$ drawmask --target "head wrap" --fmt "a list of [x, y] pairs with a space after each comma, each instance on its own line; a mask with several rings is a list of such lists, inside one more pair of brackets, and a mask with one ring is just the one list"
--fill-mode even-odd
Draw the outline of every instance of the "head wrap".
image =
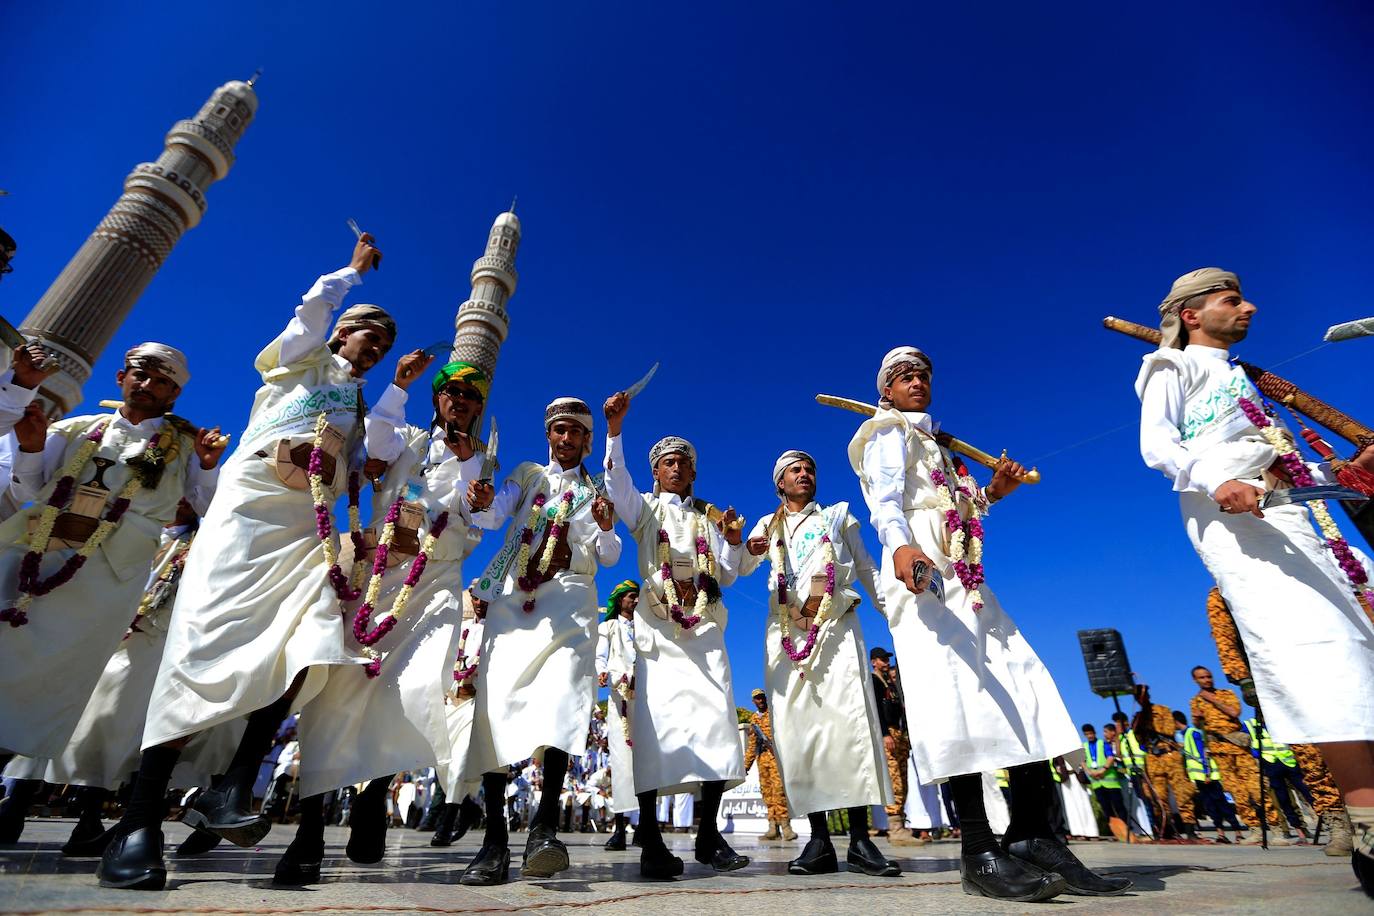
[[471, 438], [476, 438], [480, 429], [481, 416], [490, 392], [491, 381], [482, 370], [466, 362], [455, 361], [449, 363], [437, 372], [432, 381], [433, 398], [435, 398], [435, 415], [431, 427], [442, 425], [442, 418], [438, 415], [437, 395], [449, 381], [456, 380], [472, 386], [483, 397], [482, 405], [474, 414], [468, 429], [464, 431]]
[[881, 404], [885, 406], [888, 402], [884, 395], [884, 390], [896, 376], [909, 368], [929, 373], [933, 372], [932, 364], [924, 352], [912, 346], [899, 346], [888, 352], [884, 357], [877, 374], [876, 385]]
[[776, 487], [781, 493], [781, 482], [784, 471], [793, 464], [802, 460], [809, 461], [814, 471], [816, 464], [815, 459], [809, 454], [800, 450], [788, 450], [781, 455], [775, 463], [773, 470], [773, 479]]
[[603, 620], [613, 619], [618, 613], [618, 601], [627, 593], [640, 591], [640, 585], [638, 581], [628, 579], [615, 586], [607, 600]]
[[544, 418], [546, 433], [557, 420], [570, 420], [582, 426], [588, 434], [585, 438], [581, 458], [586, 458], [592, 452], [592, 439], [593, 423], [591, 409], [583, 400], [570, 397], [556, 399], [547, 406]]
[[[684, 438], [676, 436], [666, 436], [652, 446], [648, 456], [651, 470], [655, 468], [660, 460], [668, 454], [678, 453], [686, 456], [692, 463], [695, 468], [697, 461], [697, 454], [693, 445]], [[656, 494], [660, 492], [660, 487], [656, 479], [652, 490]]]
[[156, 372], [169, 378], [179, 387], [184, 386], [190, 377], [186, 357], [181, 351], [161, 343], [144, 342], [127, 351], [125, 357], [125, 366], [141, 368]]
[[755, 688], [751, 693], [751, 698], [766, 698], [766, 692], [760, 688]]
[[1160, 327], [1162, 337], [1159, 348], [1182, 349], [1187, 342], [1187, 334], [1181, 320], [1180, 312], [1185, 303], [1192, 298], [1225, 289], [1240, 291], [1240, 282], [1237, 274], [1217, 268], [1208, 267], [1192, 271], [1176, 279], [1169, 293], [1160, 304], [1159, 309], [1162, 319]]
[[379, 306], [370, 304], [360, 304], [352, 306], [340, 313], [330, 336], [331, 341], [336, 338], [340, 329], [352, 330], [364, 326], [372, 326], [385, 332], [394, 343], [397, 335], [397, 329], [395, 321], [390, 314]]

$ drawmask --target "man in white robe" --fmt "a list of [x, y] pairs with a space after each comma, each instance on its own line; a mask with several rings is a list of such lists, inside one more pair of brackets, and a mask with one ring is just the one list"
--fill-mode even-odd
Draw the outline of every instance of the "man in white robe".
[[49, 376], [60, 369], [57, 363], [38, 343], [14, 348], [12, 352], [0, 351], [0, 359], [4, 360], [4, 368], [0, 372], [0, 522], [16, 512], [18, 505], [9, 492], [15, 456], [20, 448], [13, 432], [15, 425], [29, 417], [28, 423], [43, 423], [42, 405], [35, 401], [38, 387]]
[[609, 809], [614, 815], [614, 831], [603, 847], [614, 852], [627, 849], [627, 813], [638, 810], [638, 801], [634, 790], [633, 757], [630, 735], [630, 719], [634, 690], [635, 661], [636, 657], [634, 611], [640, 596], [640, 584], [634, 580], [624, 580], [613, 589], [607, 601], [605, 614], [599, 632], [596, 666], [599, 686], [610, 690], [607, 706], [606, 727], [611, 787]]
[[532, 756], [543, 761], [543, 791], [531, 821], [521, 872], [525, 877], [548, 877], [569, 867], [567, 847], [557, 836], [560, 788], [568, 771], [569, 757], [584, 754], [596, 688], [594, 662], [598, 605], [594, 578], [597, 566], [613, 566], [619, 559], [621, 547], [610, 504], [599, 494], [601, 484], [582, 465], [591, 448], [592, 416], [589, 406], [575, 398], [558, 398], [545, 409], [545, 429], [549, 447], [549, 463], [524, 462], [516, 467], [498, 493], [487, 482], [472, 482], [467, 490], [476, 525], [494, 531], [513, 519], [506, 542], [478, 581], [477, 596], [489, 600], [484, 627], [468, 763], [481, 773], [488, 818], [483, 845], [460, 879], [462, 884], [485, 886], [508, 881], [510, 858], [508, 833], [502, 811], [509, 766]]
[[[117, 376], [124, 402], [114, 413], [69, 417], [50, 425], [33, 404], [14, 430], [18, 445], [10, 491], [17, 504], [34, 503], [0, 526], [0, 621], [0, 685], [0, 749], [36, 759], [58, 758], [69, 744], [108, 661], [119, 647], [140, 596], [164, 526], [173, 520], [183, 496], [200, 511], [209, 503], [216, 485], [219, 459], [225, 447], [217, 430], [198, 429], [168, 414], [190, 375], [183, 354], [163, 344], [145, 343], [130, 349]], [[0, 811], [0, 842], [14, 842], [22, 830], [27, 794], [38, 787], [38, 780], [25, 780], [6, 798]], [[36, 537], [45, 541], [41, 558], [37, 553]]]
[[[908, 725], [918, 770], [930, 781], [949, 780], [962, 830], [961, 877], [965, 893], [1022, 901], [1044, 900], [1066, 891], [1090, 896], [1124, 893], [1130, 881], [1100, 877], [1084, 866], [1055, 836], [1048, 820], [1055, 791], [1047, 760], [1079, 751], [1077, 734], [1051, 676], [983, 579], [981, 518], [990, 506], [1017, 488], [1026, 469], [1004, 458], [986, 487], [977, 484], [961, 461], [940, 444], [931, 414], [932, 370], [928, 356], [913, 347], [898, 347], [886, 354], [875, 380], [881, 405], [854, 435], [848, 451], [883, 546], [882, 587], [907, 704]], [[1014, 802], [1009, 828], [999, 845], [992, 834], [983, 802], [979, 772], [1007, 768]], [[904, 673], [919, 672], [922, 676], [910, 682]]]
[[880, 612], [885, 606], [878, 580], [878, 570], [863, 543], [858, 522], [843, 502], [824, 507], [816, 501], [816, 461], [804, 451], [786, 450], [773, 466], [773, 484], [782, 504], [772, 516], [759, 519], [750, 534], [741, 573], [749, 574], [769, 559], [769, 614], [766, 631], [766, 677], [774, 747], [788, 806], [809, 819], [811, 835], [801, 855], [788, 864], [792, 875], [838, 872], [837, 856], [829, 835], [826, 811], [848, 808], [850, 839], [846, 860], [848, 870], [886, 877], [901, 875], [899, 863], [884, 856], [868, 836], [868, 806], [891, 804], [892, 792], [862, 631], [855, 609], [861, 600], [856, 586], [860, 585]]
[[625, 464], [621, 430], [631, 400], [621, 391], [603, 405], [608, 422], [607, 483], [618, 515], [635, 537], [643, 585], [636, 611], [635, 695], [630, 717], [634, 779], [641, 812], [635, 839], [641, 843], [641, 875], [658, 880], [672, 879], [683, 872], [682, 860], [670, 854], [656, 826], [654, 810], [657, 795], [699, 790], [703, 807], [694, 852], [697, 861], [721, 872], [744, 868], [750, 860], [732, 850], [716, 824], [724, 791], [744, 781], [743, 759], [724, 635], [729, 615], [718, 590], [734, 581], [742, 552], [742, 522], [731, 507], [723, 513], [693, 495], [696, 466], [696, 449], [680, 436], [663, 438], [650, 450], [649, 463], [655, 482], [652, 494], [639, 493]]
[[[308, 702], [327, 681], [325, 665], [365, 665], [369, 660], [346, 649], [336, 581], [347, 577], [325, 558], [334, 543], [327, 527], [331, 509], [365, 455], [388, 463], [403, 452], [403, 388], [416, 378], [426, 359], [419, 351], [402, 358], [395, 379], [369, 414], [361, 397], [362, 376], [384, 357], [395, 339], [395, 321], [377, 305], [358, 305], [344, 311], [330, 331], [331, 315], [380, 255], [365, 233], [355, 247], [350, 267], [320, 277], [302, 299], [286, 329], [257, 356], [256, 365], [262, 379], [245, 432], [228, 462], [196, 543], [186, 561], [145, 726], [142, 757], [131, 800], [97, 871], [102, 886], [157, 890], [165, 885], [161, 824], [167, 784], [181, 748], [196, 734], [222, 722], [248, 716], [241, 742], [220, 784], [202, 793], [183, 819], [244, 847], [256, 844], [271, 827], [268, 819], [252, 812], [252, 786], [259, 764], [290, 707]], [[319, 481], [321, 508], [316, 510], [311, 481]]]
[[[1230, 347], [1245, 339], [1257, 308], [1243, 297], [1237, 275], [1217, 268], [1202, 268], [1179, 277], [1160, 306], [1163, 339], [1158, 350], [1146, 356], [1134, 387], [1141, 401], [1141, 451], [1146, 463], [1173, 481], [1188, 537], [1229, 604], [1249, 660], [1268, 727], [1280, 742], [1317, 744], [1346, 801], [1356, 838], [1352, 861], [1366, 893], [1374, 897], [1374, 626], [1357, 595], [1370, 596], [1371, 569], [1350, 550], [1339, 560], [1323, 541], [1340, 535], [1335, 528], [1318, 536], [1308, 512], [1322, 512], [1322, 504], [1291, 504], [1261, 509], [1260, 502], [1269, 493], [1292, 486], [1304, 467], [1314, 483], [1330, 482], [1325, 468], [1304, 464], [1295, 452], [1286, 467], [1276, 441], [1294, 449], [1291, 435], [1274, 415], [1262, 430], [1264, 402], [1240, 366], [1230, 364]], [[1316, 671], [1338, 674], [1347, 702], [1333, 703]], [[1353, 463], [1374, 471], [1374, 445], [1365, 445]]]

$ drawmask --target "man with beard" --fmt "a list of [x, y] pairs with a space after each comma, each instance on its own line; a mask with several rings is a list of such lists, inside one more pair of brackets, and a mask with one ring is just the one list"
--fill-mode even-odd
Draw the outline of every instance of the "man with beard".
[[614, 815], [614, 830], [604, 847], [613, 851], [626, 849], [626, 828], [629, 812], [638, 810], [633, 777], [633, 752], [630, 742], [630, 707], [634, 697], [635, 645], [634, 610], [640, 598], [640, 586], [636, 580], [625, 580], [613, 589], [606, 604], [606, 613], [600, 628], [597, 655], [598, 684], [611, 690], [607, 708], [606, 737], [609, 754], [611, 789], [610, 809]]

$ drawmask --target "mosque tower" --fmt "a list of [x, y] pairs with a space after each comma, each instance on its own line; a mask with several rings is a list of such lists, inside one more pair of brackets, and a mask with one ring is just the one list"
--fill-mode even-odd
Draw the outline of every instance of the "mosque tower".
[[227, 175], [235, 160], [234, 149], [257, 112], [258, 102], [253, 86], [256, 76], [247, 82], [231, 81], [219, 87], [193, 118], [176, 122], [165, 138], [165, 148], [156, 162], [138, 164], [125, 180], [122, 195], [24, 320], [20, 330], [27, 336], [39, 339], [55, 356], [62, 369], [43, 384], [39, 393], [51, 418], [59, 418], [81, 401], [81, 390], [95, 363], [182, 234], [199, 223], [206, 210], [205, 189]]
[[473, 364], [493, 379], [499, 350], [509, 331], [509, 317], [504, 305], [515, 292], [517, 275], [514, 264], [521, 237], [520, 221], [514, 214], [514, 202], [510, 210], [499, 215], [492, 226], [484, 254], [474, 262], [471, 275], [472, 287], [470, 297], [458, 308], [452, 358]]

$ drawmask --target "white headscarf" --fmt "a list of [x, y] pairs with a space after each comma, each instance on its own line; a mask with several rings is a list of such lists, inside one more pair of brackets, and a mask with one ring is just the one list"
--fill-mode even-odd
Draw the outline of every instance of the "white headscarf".
[[161, 374], [172, 380], [179, 387], [183, 387], [190, 378], [187, 360], [182, 352], [167, 345], [155, 342], [144, 342], [126, 351], [125, 362], [126, 367], [144, 368]]
[[802, 460], [809, 461], [814, 471], [816, 464], [815, 459], [809, 454], [800, 450], [788, 450], [781, 455], [775, 463], [773, 470], [773, 479], [776, 487], [781, 491], [781, 482], [784, 471], [793, 464]]
[[912, 346], [899, 346], [889, 351], [884, 357], [877, 374], [876, 385], [881, 404], [888, 405], [883, 392], [899, 372], [908, 365], [927, 372], [933, 372], [931, 362], [924, 352]]

